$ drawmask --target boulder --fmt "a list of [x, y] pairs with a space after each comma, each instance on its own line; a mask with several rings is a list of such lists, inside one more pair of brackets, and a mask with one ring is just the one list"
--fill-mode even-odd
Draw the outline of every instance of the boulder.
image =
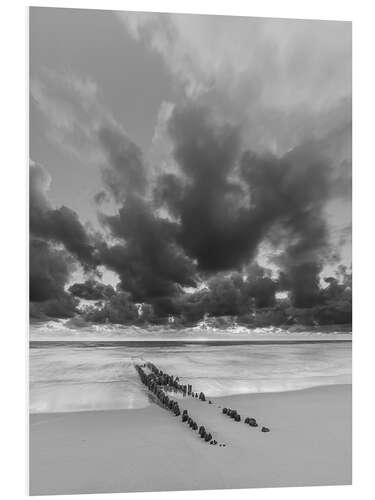
[[270, 429], [264, 426], [261, 428], [262, 433], [263, 432], [269, 432], [270, 430]]

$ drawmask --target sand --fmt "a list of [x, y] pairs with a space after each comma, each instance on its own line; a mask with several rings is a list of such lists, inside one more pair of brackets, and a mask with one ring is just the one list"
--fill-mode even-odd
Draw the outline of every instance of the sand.
[[[179, 407], [187, 409], [196, 421], [212, 431], [218, 442], [225, 443], [226, 447], [212, 446], [202, 441], [197, 434], [170, 413], [154, 404], [145, 409], [30, 415], [30, 495], [210, 489], [351, 484], [351, 385], [336, 385], [291, 392], [243, 395], [212, 399], [213, 405], [185, 398]], [[243, 416], [255, 417], [260, 424], [270, 427], [271, 433], [262, 433], [259, 428], [252, 428], [241, 422], [237, 423], [221, 413], [219, 406], [235, 408]]]

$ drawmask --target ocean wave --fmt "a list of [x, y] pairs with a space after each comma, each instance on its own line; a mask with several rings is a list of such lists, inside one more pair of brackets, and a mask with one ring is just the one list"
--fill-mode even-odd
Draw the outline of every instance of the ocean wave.
[[341, 343], [246, 345], [173, 345], [153, 347], [123, 346], [77, 348], [73, 347], [57, 347], [52, 343], [44, 348], [34, 348], [30, 350], [30, 411], [35, 412], [49, 412], [136, 408], [146, 407], [150, 403], [134, 367], [135, 360], [150, 360], [167, 373], [178, 375], [182, 383], [192, 383], [197, 392], [203, 390], [208, 397], [216, 397], [237, 394], [294, 390], [323, 385], [351, 383], [351, 343]]
[[99, 325], [95, 324], [83, 324], [79, 326], [71, 320], [56, 320], [45, 322], [35, 322], [30, 325], [30, 340], [46, 341], [51, 340], [103, 341], [130, 340], [188, 340], [192, 339], [199, 340], [217, 340], [244, 339], [284, 339], [288, 340], [302, 338], [308, 338], [320, 340], [332, 338], [351, 338], [351, 327], [347, 325], [334, 325], [310, 327], [295, 325], [285, 328], [272, 326], [251, 328], [233, 323], [223, 327], [211, 326], [204, 322], [192, 327], [177, 328], [157, 325], [141, 326], [133, 325], [129, 326], [110, 324]]

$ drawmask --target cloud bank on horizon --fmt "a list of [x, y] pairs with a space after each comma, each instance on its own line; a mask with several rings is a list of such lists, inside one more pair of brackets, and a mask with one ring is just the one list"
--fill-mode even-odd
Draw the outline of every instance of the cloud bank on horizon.
[[[321, 279], [335, 273], [336, 267], [347, 285], [349, 276], [343, 266], [351, 266], [351, 24], [342, 22], [289, 20], [144, 13], [91, 13], [64, 9], [64, 18], [59, 17], [59, 9], [32, 8], [31, 24], [30, 197], [30, 287], [31, 315], [38, 318], [84, 315], [87, 320], [126, 323], [138, 319], [137, 303], [144, 303], [145, 316], [161, 317], [174, 313], [198, 320], [204, 314], [245, 314], [253, 301], [259, 307], [274, 307], [276, 291], [289, 291], [294, 307], [309, 308], [327, 300], [327, 291], [321, 291]], [[135, 119], [155, 123], [149, 141], [140, 145], [132, 135], [132, 122], [121, 112], [123, 88], [124, 99], [144, 100], [137, 87], [122, 88], [128, 67], [136, 67], [144, 93], [164, 85], [165, 95]], [[31, 29], [48, 19], [76, 23], [75, 54], [80, 53], [72, 69], [62, 64], [64, 53], [47, 63], [37, 49], [51, 35]], [[105, 67], [109, 83], [98, 69], [98, 82], [88, 70], [90, 26], [102, 22], [108, 36], [123, 36], [128, 52], [109, 53], [106, 44], [91, 64], [92, 74], [108, 56], [115, 60], [111, 72]], [[157, 60], [163, 74], [153, 81], [143, 57]], [[332, 293], [337, 295], [338, 279], [325, 281]], [[73, 188], [83, 194], [73, 200], [74, 208], [68, 206]], [[81, 299], [93, 301], [84, 311], [78, 307]], [[109, 283], [104, 281], [108, 271], [117, 279]]]

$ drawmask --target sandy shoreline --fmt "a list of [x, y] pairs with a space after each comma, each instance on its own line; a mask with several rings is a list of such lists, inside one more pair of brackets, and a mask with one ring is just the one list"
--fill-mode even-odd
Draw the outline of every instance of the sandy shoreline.
[[[351, 484], [351, 385], [336, 385], [289, 392], [239, 395], [212, 399], [215, 404], [210, 405], [187, 399], [181, 403], [198, 422], [213, 431], [214, 439], [227, 444], [225, 448], [206, 444], [178, 418], [154, 404], [144, 409], [71, 413], [35, 414], [30, 416], [30, 495], [149, 491], [294, 486]], [[255, 417], [259, 423], [271, 427], [271, 433], [262, 433], [259, 428], [250, 428], [242, 422], [237, 423], [222, 414], [219, 406], [230, 406], [238, 410], [241, 415]]]

